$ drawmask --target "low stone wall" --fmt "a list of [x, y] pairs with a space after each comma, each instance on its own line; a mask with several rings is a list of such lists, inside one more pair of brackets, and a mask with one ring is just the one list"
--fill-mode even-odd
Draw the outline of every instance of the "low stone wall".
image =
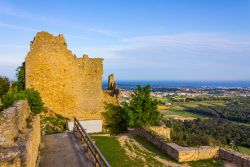
[[18, 101], [11, 107], [5, 110], [0, 113], [0, 167], [35, 167], [41, 138], [40, 119], [40, 115], [32, 116], [27, 101]]
[[177, 148], [179, 155], [178, 160], [179, 162], [192, 161], [207, 159], [209, 159], [214, 158], [219, 156], [219, 147], [201, 146], [199, 147], [179, 147]]
[[160, 137], [153, 134], [148, 130], [146, 129], [136, 128], [132, 133], [136, 135], [140, 136], [144, 138], [148, 141], [152, 143], [162, 150], [171, 157], [176, 160], [180, 162], [191, 161], [206, 159], [214, 158], [219, 156], [219, 147], [202, 146], [200, 147], [183, 147], [178, 145], [174, 143], [167, 143], [165, 139]]
[[233, 162], [234, 163], [241, 167], [250, 167], [250, 156], [245, 154], [241, 154], [241, 153], [229, 150], [228, 150], [221, 148], [220, 147], [219, 153], [219, 157], [222, 159]]
[[169, 139], [171, 138], [170, 133], [170, 128], [169, 128], [165, 126], [152, 126], [148, 128], [150, 129], [149, 130], [153, 131], [153, 132], [158, 134], [156, 135], [158, 135], [164, 138]]

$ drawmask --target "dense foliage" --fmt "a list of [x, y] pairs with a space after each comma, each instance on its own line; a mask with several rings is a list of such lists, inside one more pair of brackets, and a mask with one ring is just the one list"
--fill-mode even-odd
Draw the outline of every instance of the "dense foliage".
[[246, 123], [250, 123], [250, 97], [246, 97], [244, 98], [239, 98], [228, 101], [225, 105], [202, 106], [197, 107], [193, 108], [190, 108], [186, 111], [190, 112], [207, 116], [211, 117], [228, 119], [228, 120]]
[[19, 91], [25, 90], [25, 63], [23, 63], [22, 66], [18, 67], [16, 71], [17, 82], [14, 83], [15, 87], [16, 85], [18, 90]]
[[127, 118], [127, 114], [125, 110], [125, 109], [118, 105], [111, 104], [107, 104], [105, 107], [106, 112], [103, 113], [103, 117], [104, 116], [106, 122], [105, 123], [104, 128], [109, 130], [111, 134], [117, 134], [121, 132], [126, 131], [128, 126]]
[[106, 106], [106, 111], [103, 115], [106, 121], [106, 123], [105, 127], [111, 131], [111, 133], [118, 133], [127, 129], [127, 127], [140, 127], [150, 125], [154, 125], [158, 124], [160, 114], [157, 109], [157, 101], [151, 98], [150, 96], [150, 92], [151, 90], [149, 85], [144, 87], [138, 86], [136, 90], [132, 93], [131, 99], [129, 103], [126, 103], [126, 102], [119, 106], [110, 104]]
[[2, 99], [3, 107], [6, 108], [10, 107], [14, 102], [18, 100], [22, 100], [27, 99], [32, 112], [36, 114], [42, 112], [44, 108], [44, 105], [40, 96], [38, 92], [32, 89], [25, 89], [27, 90], [16, 92], [15, 91], [5, 94]]
[[187, 121], [183, 122], [174, 120], [165, 120], [166, 125], [172, 128], [172, 140], [177, 143], [183, 146], [189, 146], [212, 145], [231, 145], [233, 144], [248, 147], [250, 147], [250, 126], [239, 125], [223, 119], [197, 119], [193, 121]]
[[151, 89], [149, 85], [148, 85], [144, 87], [138, 86], [131, 96], [131, 99], [129, 103], [125, 103], [124, 106], [128, 115], [128, 123], [130, 127], [133, 127], [149, 125], [156, 125], [158, 122], [160, 113], [159, 112], [157, 109], [157, 100], [155, 100], [150, 97], [150, 93]]
[[9, 85], [9, 81], [8, 78], [4, 77], [1, 77], [0, 75], [0, 98], [5, 94], [8, 92], [10, 84]]

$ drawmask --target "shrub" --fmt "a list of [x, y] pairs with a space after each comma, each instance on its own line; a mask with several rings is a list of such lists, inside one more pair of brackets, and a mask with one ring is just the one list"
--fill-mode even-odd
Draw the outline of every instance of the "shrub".
[[52, 112], [47, 113], [49, 114], [43, 113], [41, 115], [41, 130], [43, 135], [46, 134], [52, 134], [65, 132], [67, 129], [67, 125], [68, 119], [63, 117], [63, 116], [56, 114]]
[[8, 78], [4, 77], [0, 77], [0, 98], [5, 94], [8, 92], [10, 84], [9, 85], [9, 81]]
[[110, 131], [111, 134], [117, 134], [123, 132], [127, 130], [128, 123], [127, 122], [127, 115], [125, 111], [121, 106], [112, 104], [106, 104], [105, 108], [106, 110], [106, 112], [102, 113], [105, 119], [105, 123], [104, 128], [105, 128]]
[[3, 96], [3, 107], [6, 108], [10, 107], [14, 102], [18, 100], [22, 100], [27, 99], [32, 112], [32, 113], [36, 114], [42, 112], [44, 108], [44, 105], [40, 96], [38, 92], [32, 89], [28, 89], [23, 91], [17, 92], [13, 92], [7, 93], [7, 94]]
[[17, 82], [15, 83], [18, 89], [18, 91], [26, 90], [25, 89], [25, 62], [23, 62], [22, 66], [18, 67], [16, 71]]
[[121, 105], [116, 105], [110, 104], [106, 105], [106, 112], [103, 113], [104, 119], [105, 117], [106, 124], [104, 127], [108, 129], [112, 133], [119, 133], [123, 131], [126, 131], [128, 126], [131, 127], [140, 127], [150, 125], [157, 125], [159, 121], [159, 118], [160, 114], [157, 109], [157, 101], [152, 99], [150, 96], [150, 92], [151, 90], [149, 85], [144, 87], [138, 86], [131, 98], [131, 99], [130, 103], [124, 103]]
[[32, 89], [28, 89], [24, 91], [25, 93], [26, 99], [27, 99], [32, 112], [36, 114], [42, 112], [44, 108], [44, 103], [43, 103], [39, 93], [36, 91]]
[[2, 98], [3, 107], [4, 109], [10, 107], [12, 105], [13, 105], [14, 102], [18, 100], [23, 100], [27, 97], [25, 97], [25, 92], [23, 91], [21, 92], [13, 92], [5, 94]]

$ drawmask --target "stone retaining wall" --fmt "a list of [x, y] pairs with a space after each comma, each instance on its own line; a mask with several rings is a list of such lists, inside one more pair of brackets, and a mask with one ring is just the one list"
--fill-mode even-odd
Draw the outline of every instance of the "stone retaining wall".
[[239, 166], [242, 167], [250, 167], [250, 156], [245, 154], [241, 154], [241, 153], [228, 150], [226, 150], [222, 148], [220, 148], [219, 153], [219, 157], [222, 159], [233, 162]]
[[18, 101], [11, 107], [5, 110], [0, 113], [0, 167], [35, 167], [36, 165], [38, 150], [40, 143], [41, 136], [40, 123], [40, 115], [32, 116], [27, 101]]
[[136, 128], [132, 133], [136, 135], [140, 136], [144, 138], [148, 141], [152, 143], [162, 150], [171, 157], [176, 160], [180, 162], [188, 161], [192, 161], [206, 159], [214, 158], [219, 156], [219, 147], [202, 146], [200, 147], [183, 147], [178, 145], [174, 143], [167, 143], [167, 142], [164, 138], [160, 138], [160, 137], [153, 134], [148, 130], [139, 128]]

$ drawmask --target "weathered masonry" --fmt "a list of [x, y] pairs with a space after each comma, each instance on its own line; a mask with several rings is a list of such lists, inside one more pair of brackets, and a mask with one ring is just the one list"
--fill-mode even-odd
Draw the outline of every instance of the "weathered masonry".
[[30, 108], [27, 101], [20, 100], [16, 102], [10, 107], [1, 112], [0, 113], [0, 167], [18, 167], [22, 166], [29, 167], [35, 167], [38, 155], [41, 136], [40, 119], [40, 115], [35, 116], [31, 114]]
[[103, 62], [103, 58], [89, 58], [86, 54], [81, 58], [77, 58], [71, 51], [67, 49], [67, 45], [63, 35], [55, 36], [46, 32], [38, 32], [36, 36], [30, 45], [30, 50], [25, 60], [25, 82], [26, 88], [33, 88], [39, 92], [46, 106], [47, 107], [54, 112], [66, 117], [71, 118], [76, 117], [80, 120], [92, 120], [101, 119], [101, 112], [104, 111], [104, 94], [102, 88]]

